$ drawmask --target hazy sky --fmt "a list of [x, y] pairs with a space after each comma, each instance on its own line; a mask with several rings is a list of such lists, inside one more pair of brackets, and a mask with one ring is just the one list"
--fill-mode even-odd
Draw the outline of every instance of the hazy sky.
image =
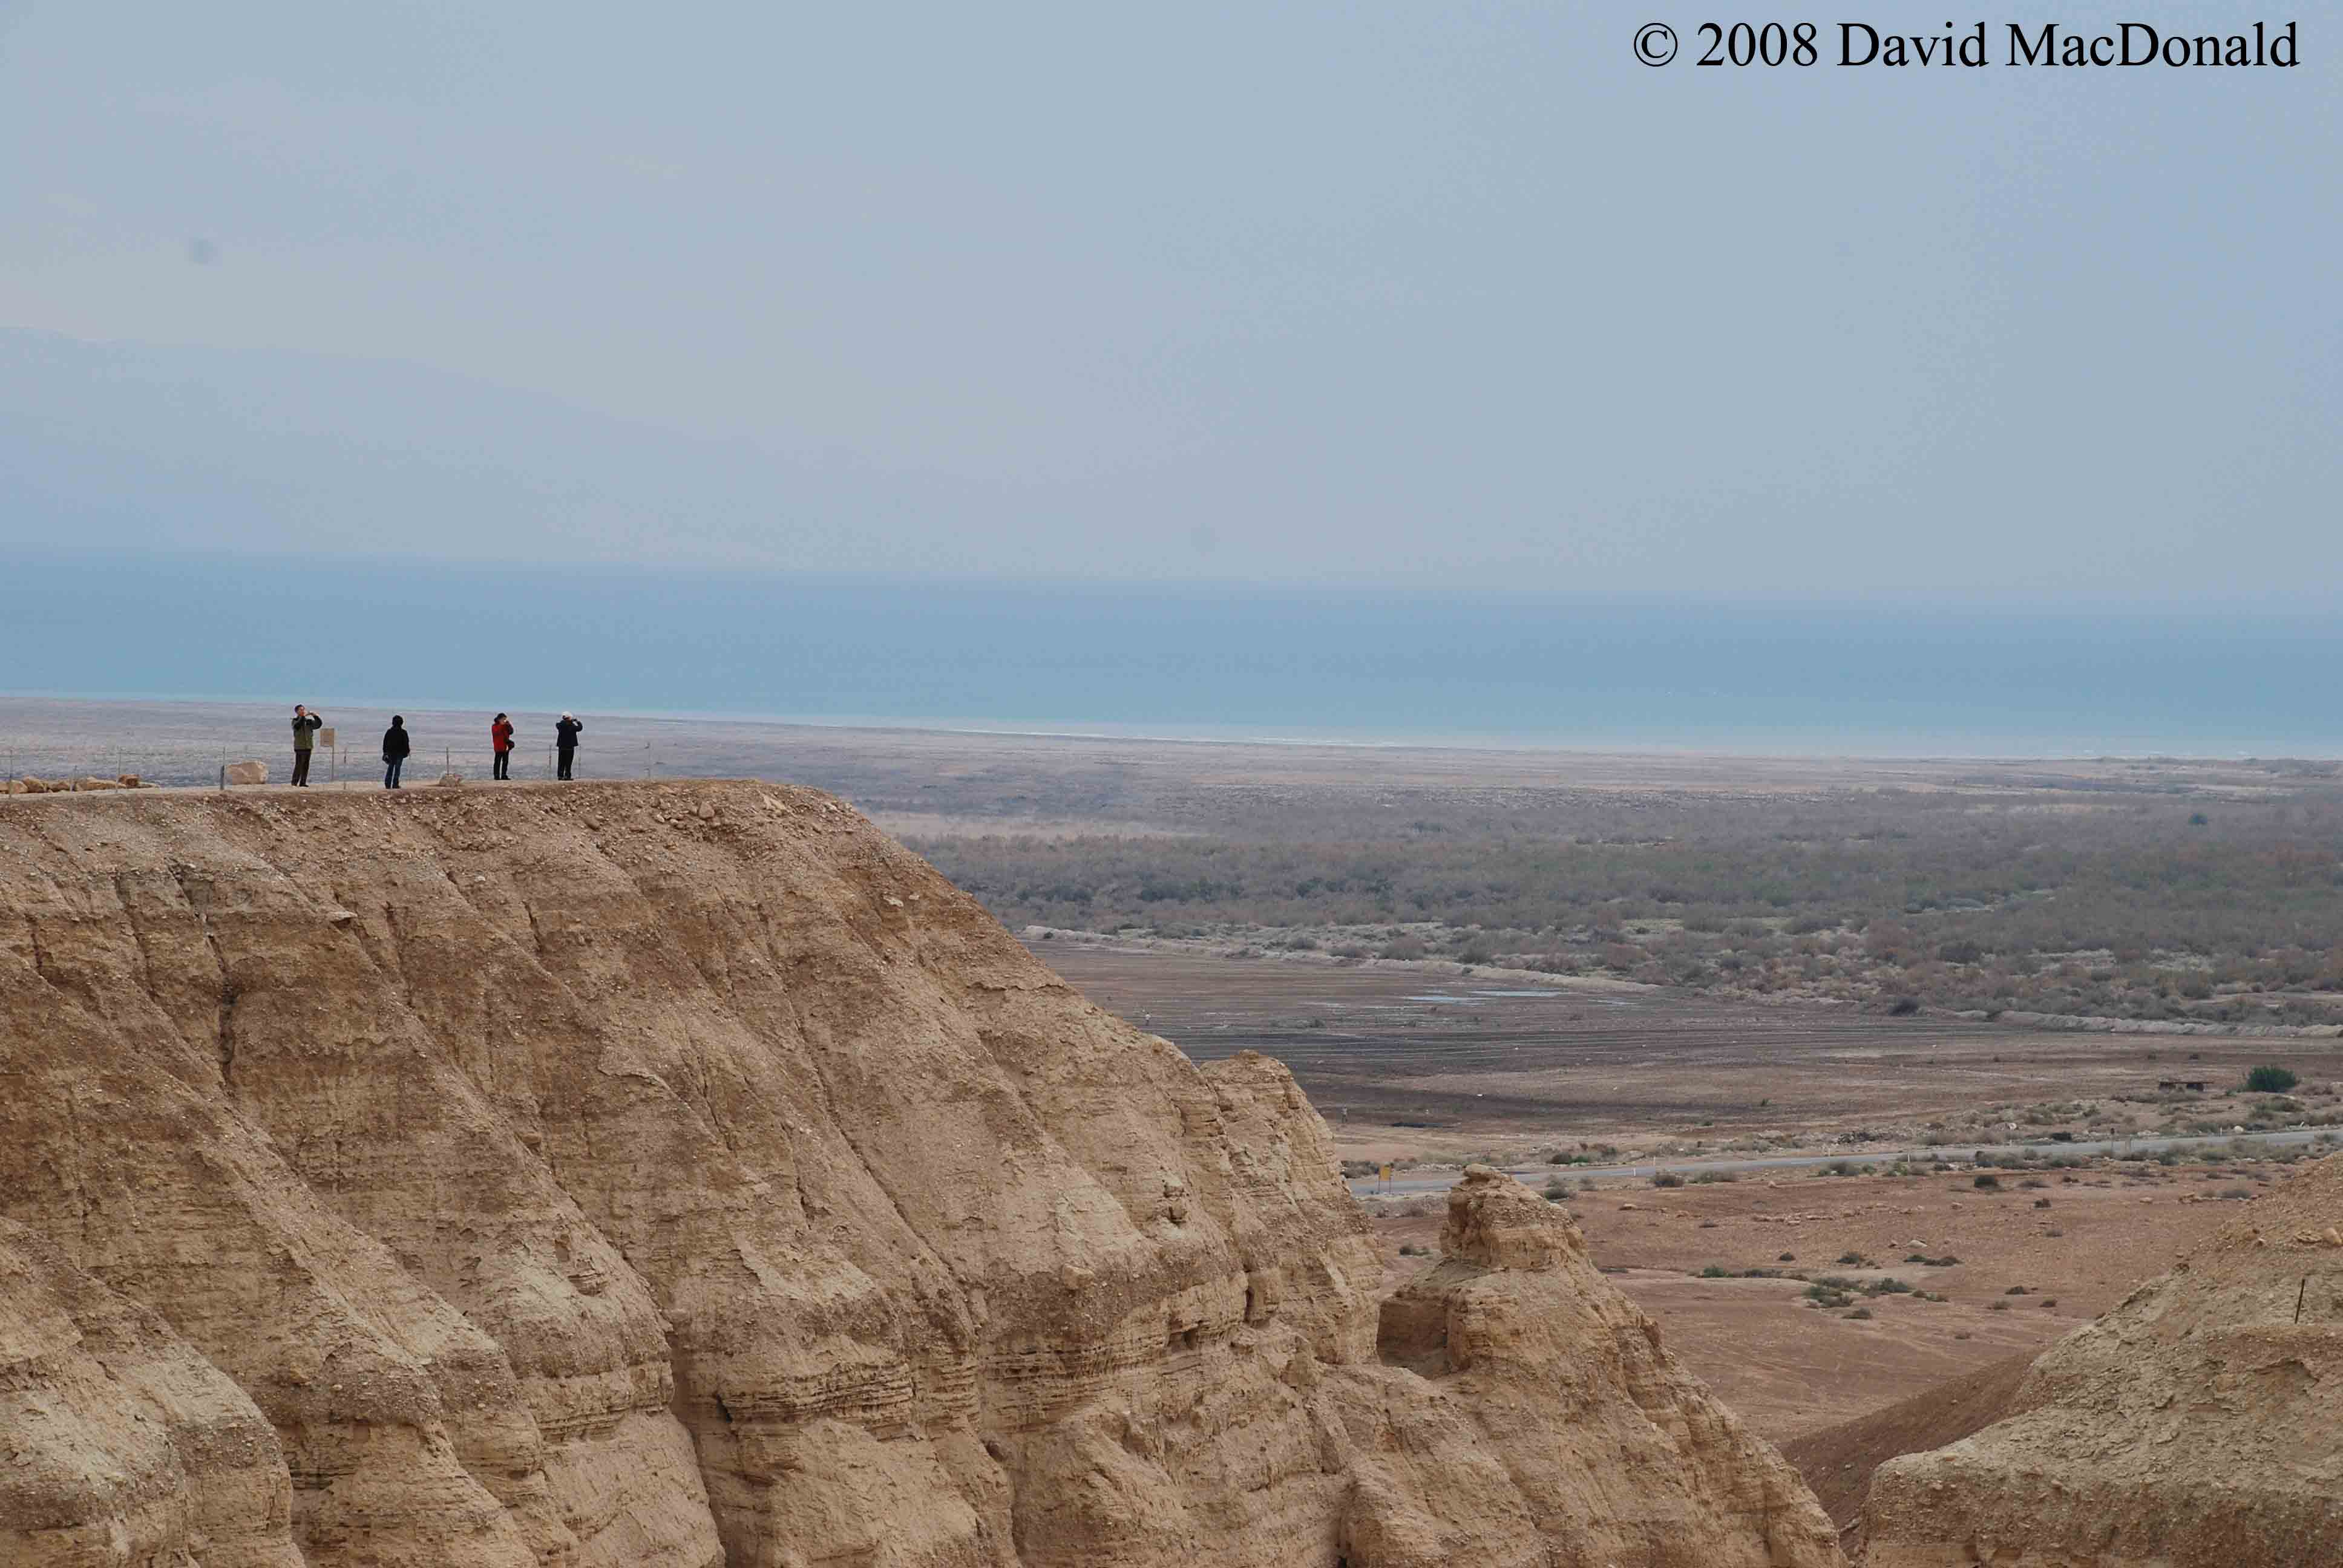
[[[114, 6], [0, 3], [0, 326], [114, 345], [100, 360], [11, 331], [0, 435], [33, 473], [0, 482], [0, 539], [732, 563], [790, 569], [1612, 588], [2335, 591], [2343, 432], [2342, 20], [2306, 7], [2297, 70], [2027, 70], [1999, 64], [2006, 12], [1984, 13], [1997, 64], [1985, 70], [1698, 69], [1698, 21], [1797, 12], [1534, 5], [586, 6], [512, 3]], [[1633, 58], [1637, 23], [1673, 22], [1686, 50], [1663, 70]], [[1944, 10], [1863, 6], [1882, 31], [1942, 32]], [[2191, 32], [2288, 15], [2223, 3], [2188, 6]], [[2073, 2], [2054, 15], [2084, 30], [2147, 10]]]

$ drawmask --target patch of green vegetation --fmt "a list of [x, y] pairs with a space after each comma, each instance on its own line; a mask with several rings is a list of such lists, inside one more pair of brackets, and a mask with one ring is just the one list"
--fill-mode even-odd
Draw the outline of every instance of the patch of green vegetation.
[[[1174, 832], [924, 837], [913, 845], [1010, 924], [1189, 935], [1237, 933], [1262, 949], [1433, 959], [1824, 999], [1877, 1009], [1996, 1015], [2009, 1010], [2252, 1025], [2343, 1022], [2343, 869], [2331, 849], [2343, 836], [2343, 777], [2331, 769], [2271, 774], [2270, 794], [2226, 805], [2217, 829], [2192, 820], [2185, 785], [2154, 775], [2052, 780], [1980, 768], [1993, 799], [1963, 789], [1847, 791], [1764, 798], [1518, 789], [1246, 791], [1135, 799], [1131, 779], [1094, 780], [1101, 819], [1158, 819]], [[850, 788], [874, 808], [934, 810], [950, 800]], [[976, 810], [1000, 810], [999, 779], [970, 780]], [[2046, 834], [2040, 805], [2079, 805]]]

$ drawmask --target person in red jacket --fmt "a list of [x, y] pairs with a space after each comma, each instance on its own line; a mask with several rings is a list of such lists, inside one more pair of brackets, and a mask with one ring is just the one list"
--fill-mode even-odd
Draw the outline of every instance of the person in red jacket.
[[491, 727], [491, 737], [494, 754], [494, 779], [509, 779], [508, 770], [515, 729], [507, 714], [500, 712], [496, 716]]

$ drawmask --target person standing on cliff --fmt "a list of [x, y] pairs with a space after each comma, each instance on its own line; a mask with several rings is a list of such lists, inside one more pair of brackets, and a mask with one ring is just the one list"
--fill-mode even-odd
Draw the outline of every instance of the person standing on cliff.
[[304, 705], [296, 703], [291, 722], [293, 736], [294, 758], [291, 783], [295, 787], [307, 787], [316, 732], [322, 725], [322, 716], [308, 711]]
[[382, 756], [387, 768], [385, 789], [401, 789], [400, 777], [401, 768], [411, 749], [410, 736], [404, 727], [403, 716], [394, 715], [383, 737]]
[[491, 736], [494, 757], [493, 779], [508, 781], [510, 754], [512, 749], [515, 728], [505, 712], [498, 712], [491, 725]]
[[558, 779], [564, 780], [571, 780], [574, 757], [583, 726], [572, 714], [564, 710], [556, 727], [558, 762]]

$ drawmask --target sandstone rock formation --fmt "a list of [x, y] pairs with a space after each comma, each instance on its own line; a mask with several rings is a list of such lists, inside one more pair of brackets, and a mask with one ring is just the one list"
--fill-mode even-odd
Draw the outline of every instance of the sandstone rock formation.
[[1478, 1178], [1453, 1200], [1449, 1260], [1379, 1313], [1377, 1263], [1320, 1122], [1282, 1066], [1251, 1056], [1205, 1069], [1081, 1000], [929, 868], [830, 798], [785, 787], [631, 783], [544, 791], [17, 799], [0, 809], [0, 1563], [371, 1565], [869, 1565], [1273, 1564], [1281, 1568], [1730, 1568], [1837, 1563], [1828, 1525], [1793, 1473], [1667, 1360], [1654, 1327], [1596, 1275], [1569, 1220], [1511, 1183]]
[[[1440, 1263], [1397, 1292], [1380, 1312], [1379, 1350], [1385, 1360], [1430, 1380], [1468, 1436], [1453, 1455], [1458, 1473], [1429, 1487], [1365, 1488], [1365, 1512], [1381, 1535], [1407, 1543], [1409, 1561], [1681, 1564], [1683, 1568], [1738, 1568], [1835, 1560], [1835, 1531], [1795, 1472], [1663, 1352], [1658, 1325], [1600, 1277], [1576, 1225], [1519, 1181], [1477, 1165], [1450, 1194]], [[1489, 1555], [1490, 1522], [1511, 1514], [1533, 1521], [1545, 1550]], [[1475, 1484], [1491, 1458], [1503, 1470], [1499, 1485]], [[1556, 1442], [1556, 1420], [1567, 1422], [1567, 1440]]]
[[1871, 1568], [2314, 1568], [2343, 1562], [2343, 1155], [2335, 1155], [2288, 1181], [2097, 1322], [2069, 1334], [2037, 1359], [2014, 1400], [2018, 1413], [1959, 1442], [1883, 1465], [1873, 1480], [1866, 1518]]
[[1797, 1469], [1840, 1531], [1841, 1546], [1859, 1561], [1867, 1543], [1860, 1530], [1874, 1473], [1890, 1460], [1946, 1446], [2006, 1418], [2032, 1362], [2022, 1352], [1941, 1382], [1908, 1398], [1840, 1424], [1800, 1435], [1781, 1444], [1782, 1456]]
[[227, 764], [226, 768], [226, 781], [232, 785], [254, 785], [264, 784], [267, 781], [268, 770], [266, 763], [256, 760], [244, 760]]
[[290, 1486], [277, 1434], [243, 1391], [169, 1330], [158, 1316], [109, 1291], [24, 1228], [0, 1221], [0, 1563], [188, 1563], [199, 1547], [206, 1560], [297, 1568], [302, 1561], [290, 1536]]

